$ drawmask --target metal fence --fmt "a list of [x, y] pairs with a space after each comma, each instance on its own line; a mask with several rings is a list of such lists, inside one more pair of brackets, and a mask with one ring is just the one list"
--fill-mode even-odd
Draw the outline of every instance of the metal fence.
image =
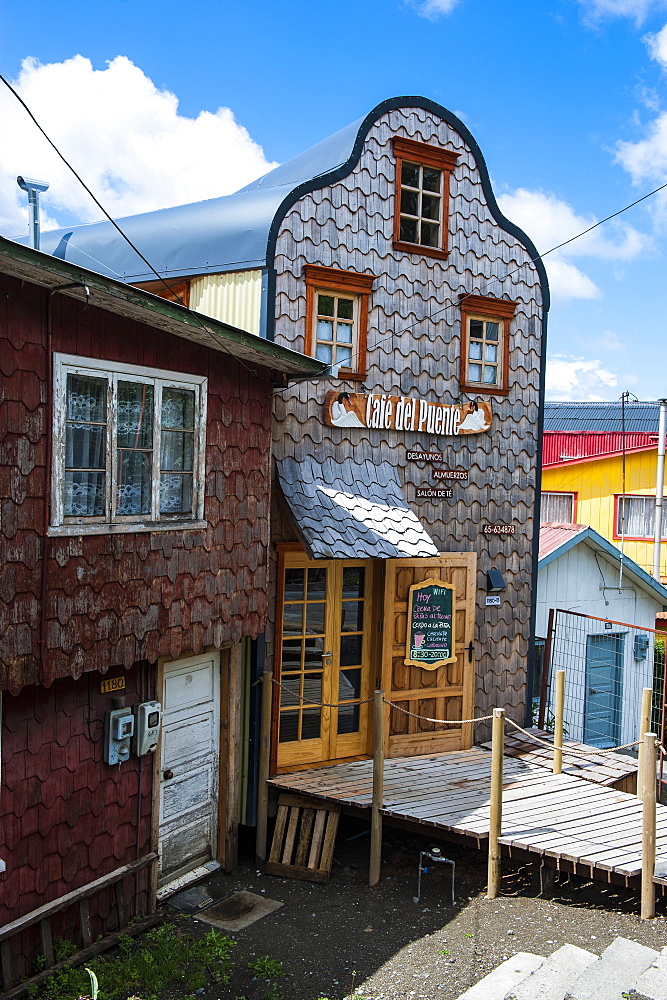
[[660, 782], [667, 794], [667, 763], [664, 750], [667, 734], [665, 730], [667, 679], [665, 671], [665, 643], [667, 633], [642, 626], [600, 618], [572, 611], [551, 609], [538, 684], [539, 700], [536, 721], [540, 728], [550, 730], [553, 725], [554, 703], [554, 680], [557, 669], [566, 671], [564, 737], [601, 748], [627, 744], [640, 738], [639, 726], [643, 688], [652, 688], [652, 728], [660, 738]]

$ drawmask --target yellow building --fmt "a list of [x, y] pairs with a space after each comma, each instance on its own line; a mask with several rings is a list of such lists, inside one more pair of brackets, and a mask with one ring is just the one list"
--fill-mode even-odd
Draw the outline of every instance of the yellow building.
[[[646, 571], [652, 574], [654, 561], [654, 519], [656, 488], [658, 403], [627, 404], [624, 433], [621, 429], [621, 403], [571, 404], [546, 403], [542, 482], [542, 521], [571, 522], [588, 525], [619, 547]], [[663, 521], [660, 566], [661, 580], [667, 581], [667, 516], [663, 507]]]

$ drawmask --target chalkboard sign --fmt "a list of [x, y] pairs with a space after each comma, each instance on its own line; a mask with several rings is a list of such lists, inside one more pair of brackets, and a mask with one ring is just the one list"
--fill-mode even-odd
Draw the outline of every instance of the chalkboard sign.
[[453, 627], [454, 619], [454, 604], [453, 587], [437, 579], [431, 578], [410, 587], [408, 602], [408, 625], [405, 663], [420, 666], [425, 669], [432, 670], [455, 660]]

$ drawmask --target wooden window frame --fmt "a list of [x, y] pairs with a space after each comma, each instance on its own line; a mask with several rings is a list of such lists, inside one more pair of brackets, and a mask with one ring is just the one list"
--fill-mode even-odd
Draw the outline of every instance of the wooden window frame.
[[[622, 536], [618, 530], [620, 502], [624, 495], [626, 500], [641, 499], [656, 502], [656, 494], [614, 494], [613, 533], [613, 539], [617, 540], [645, 542], [654, 542], [654, 534], [652, 529], [651, 534], [643, 536], [637, 536], [626, 534]], [[667, 536], [662, 535], [661, 544], [667, 544]], [[663, 525], [666, 516], [665, 509], [663, 506]]]
[[331, 267], [307, 264], [303, 269], [306, 286], [306, 309], [305, 354], [314, 357], [316, 342], [316, 296], [319, 291], [332, 292], [355, 298], [358, 307], [355, 322], [357, 343], [353, 345], [353, 365], [356, 357], [356, 366], [352, 368], [339, 368], [337, 377], [347, 380], [365, 380], [367, 369], [367, 339], [369, 300], [375, 276], [362, 274]]
[[[541, 498], [544, 494], [564, 496], [563, 495], [572, 497], [572, 515], [573, 519], [571, 523], [577, 523], [578, 501], [578, 492], [570, 490], [540, 489]], [[544, 521], [542, 509], [540, 515], [541, 521]], [[551, 522], [554, 523], [566, 523], [564, 522]]]
[[[60, 535], [167, 530], [205, 527], [204, 514], [207, 377], [57, 353], [54, 357], [53, 401], [53, 473], [51, 491], [51, 523], [48, 534]], [[71, 373], [107, 380], [106, 459], [106, 511], [105, 515], [65, 516], [64, 508], [66, 402], [67, 378]], [[114, 494], [116, 479], [116, 388], [119, 380], [153, 385], [155, 389], [153, 405], [152, 490], [151, 513], [146, 515], [117, 515]], [[164, 387], [189, 389], [195, 392], [195, 424], [193, 436], [193, 499], [191, 512], [179, 514], [160, 514], [159, 504], [160, 456], [160, 401]]]
[[[459, 153], [401, 137], [393, 137], [392, 144], [396, 163], [393, 246], [395, 250], [444, 259], [449, 256], [448, 243], [449, 199], [450, 176], [460, 155]], [[401, 174], [403, 161], [417, 163], [422, 166], [431, 166], [443, 172], [440, 242], [439, 248], [401, 241], [400, 236]]]
[[[516, 311], [518, 302], [478, 295], [465, 295], [460, 298], [461, 320], [461, 354], [459, 384], [461, 389], [479, 395], [507, 395], [509, 391], [509, 359], [510, 323]], [[500, 349], [500, 379], [498, 384], [492, 385], [468, 381], [469, 323], [471, 319], [487, 320], [500, 322], [502, 345]]]

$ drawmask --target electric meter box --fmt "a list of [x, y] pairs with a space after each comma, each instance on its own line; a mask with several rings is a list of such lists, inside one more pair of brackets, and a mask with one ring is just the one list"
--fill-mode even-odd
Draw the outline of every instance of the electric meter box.
[[641, 661], [646, 660], [649, 648], [650, 642], [648, 635], [640, 633], [635, 635], [634, 640], [634, 659]]
[[127, 760], [130, 755], [130, 746], [134, 731], [135, 722], [134, 717], [130, 709], [126, 707], [107, 710], [105, 717], [104, 748], [104, 761], [110, 765], [119, 764]]
[[156, 701], [149, 701], [134, 706], [134, 715], [136, 723], [133, 741], [133, 749], [135, 754], [140, 757], [156, 750], [159, 737], [161, 721], [161, 704]]

